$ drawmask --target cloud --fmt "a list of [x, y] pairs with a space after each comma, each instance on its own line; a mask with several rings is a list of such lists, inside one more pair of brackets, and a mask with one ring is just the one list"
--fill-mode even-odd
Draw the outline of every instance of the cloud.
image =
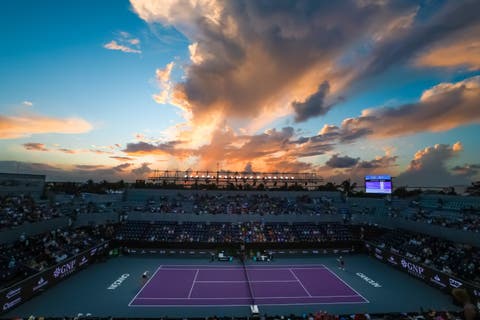
[[457, 157], [463, 149], [461, 142], [458, 142], [452, 145], [444, 144], [437, 144], [423, 149], [416, 152], [407, 169], [396, 177], [397, 185], [422, 186], [445, 186], [459, 184], [466, 184], [470, 182], [472, 171], [467, 172], [459, 170], [458, 166], [451, 170], [448, 167], [448, 161]]
[[26, 100], [22, 102], [22, 105], [29, 107], [32, 107], [33, 106], [33, 102]]
[[333, 105], [325, 105], [325, 98], [329, 91], [330, 86], [328, 81], [324, 81], [318, 88], [317, 92], [308, 97], [304, 102], [298, 102], [296, 101], [291, 104], [295, 112], [295, 122], [304, 122], [310, 118], [315, 117], [326, 114], [330, 109]]
[[[379, 74], [393, 66], [401, 64], [412, 59], [416, 59], [419, 55], [438, 43], [448, 42], [480, 25], [476, 12], [480, 11], [480, 2], [476, 1], [455, 1], [453, 2], [447, 2], [439, 8], [429, 7], [427, 4], [425, 17], [422, 22], [415, 23], [415, 20], [410, 23], [411, 27], [390, 36], [384, 41], [377, 43], [370, 53], [361, 70], [356, 76], [354, 81], [356, 82], [368, 77]], [[429, 10], [435, 14], [427, 14]]]
[[[364, 38], [380, 25], [384, 25], [396, 18], [405, 16], [417, 7], [405, 2], [392, 2], [385, 5], [361, 5], [355, 1], [341, 1], [333, 3], [318, 1], [282, 2], [246, 1], [221, 1], [211, 0], [189, 1], [173, 0], [158, 2], [142, 0], [131, 0], [133, 10], [145, 21], [174, 27], [189, 39], [190, 64], [185, 66], [185, 76], [183, 81], [176, 84], [172, 90], [172, 102], [190, 115], [189, 122], [193, 127], [208, 122], [215, 128], [204, 134], [205, 139], [210, 138], [214, 131], [226, 123], [238, 129], [234, 124], [243, 120], [253, 123], [266, 121], [264, 115], [268, 114], [271, 122], [277, 117], [295, 113], [298, 122], [326, 113], [332, 105], [332, 101], [323, 101], [326, 93], [334, 100], [354, 75], [350, 71], [355, 64], [346, 65], [341, 59], [355, 47], [359, 39]], [[164, 103], [165, 95], [159, 95], [159, 102]]]
[[132, 173], [138, 176], [143, 177], [153, 171], [149, 166], [152, 164], [150, 163], [144, 163], [139, 167], [135, 168], [131, 170]]
[[127, 143], [126, 148], [122, 150], [124, 152], [130, 155], [144, 155], [148, 154], [165, 155], [170, 155], [181, 156], [181, 154], [185, 152], [184, 150], [176, 147], [181, 145], [182, 141], [171, 141], [163, 143], [156, 144], [142, 141], [134, 143]]
[[79, 151], [73, 149], [63, 148], [58, 148], [57, 150], [64, 153], [69, 154], [75, 154], [79, 152]]
[[334, 154], [326, 163], [326, 165], [332, 168], [350, 168], [357, 164], [359, 162], [360, 158], [352, 158], [348, 156], [346, 156], [342, 157], [337, 154]]
[[108, 151], [95, 149], [91, 149], [86, 151], [97, 154], [113, 154], [113, 152], [112, 151]]
[[125, 163], [118, 165], [112, 168], [115, 170], [118, 171], [124, 171], [124, 169], [126, 169], [132, 166], [132, 164], [130, 163]]
[[28, 143], [24, 143], [23, 145], [26, 150], [35, 151], [41, 151], [45, 152], [50, 150], [47, 148], [46, 148], [45, 144], [39, 143], [35, 143], [32, 142]]
[[480, 172], [480, 164], [465, 164], [461, 166], [455, 166], [451, 169], [454, 174], [459, 175], [470, 177], [478, 175]]
[[110, 156], [110, 158], [120, 161], [131, 161], [135, 159], [131, 157], [121, 156]]
[[129, 33], [121, 30], [118, 34], [117, 39], [104, 44], [104, 48], [111, 50], [116, 50], [128, 53], [134, 53], [139, 54], [143, 52], [140, 49], [140, 39], [132, 37]]
[[79, 164], [74, 166], [77, 167], [75, 168], [86, 170], [90, 170], [102, 168], [105, 166], [103, 165], [85, 165]]
[[171, 73], [175, 64], [172, 60], [172, 62], [168, 63], [164, 69], [156, 69], [156, 78], [160, 88], [161, 92], [153, 96], [155, 101], [160, 104], [164, 104], [171, 101], [171, 97], [173, 85], [171, 79]]
[[[187, 158], [195, 158], [197, 167], [201, 169], [210, 170], [216, 167], [217, 163], [221, 162], [232, 170], [243, 170], [248, 163], [259, 170], [265, 170], [269, 168], [277, 168], [275, 163], [282, 163], [283, 168], [287, 168], [285, 161], [290, 161], [293, 168], [300, 168], [297, 158], [319, 155], [331, 150], [333, 146], [328, 136], [322, 137], [308, 137], [296, 138], [293, 127], [285, 127], [280, 130], [274, 128], [254, 135], [245, 135], [237, 134], [228, 127], [221, 130], [216, 130], [210, 143], [194, 148], [185, 148], [185, 141], [173, 141], [158, 143], [140, 141], [128, 144], [122, 151], [129, 155], [141, 156], [150, 155], [168, 156], [178, 160], [180, 165]], [[312, 167], [301, 163], [302, 167]]]
[[116, 50], [128, 53], [134, 53], [139, 54], [143, 51], [129, 47], [126, 45], [122, 45], [118, 43], [114, 40], [112, 40], [104, 45], [103, 47], [110, 50]]
[[93, 128], [91, 124], [80, 118], [56, 118], [33, 114], [23, 114], [25, 115], [8, 116], [0, 115], [0, 139], [13, 139], [30, 136], [34, 134], [56, 133], [65, 134], [75, 134], [88, 132]]
[[14, 161], [0, 161], [0, 172], [13, 173], [44, 174], [46, 177], [47, 181], [65, 181], [84, 182], [90, 179], [96, 181], [106, 180], [111, 181], [125, 180], [134, 182], [136, 179], [144, 177], [142, 172], [146, 173], [151, 168], [148, 168], [148, 164], [138, 167], [140, 174], [132, 173], [125, 164], [111, 167], [102, 165], [79, 164], [67, 165], [62, 165], [46, 163], [37, 163]]
[[379, 137], [403, 136], [427, 131], [432, 132], [446, 131], [461, 126], [480, 122], [480, 87], [480, 76], [476, 76], [454, 83], [442, 83], [427, 90], [423, 93], [419, 101], [394, 107], [385, 107], [363, 110], [359, 117], [345, 119], [342, 123], [339, 132], [342, 141], [352, 141], [366, 136]]
[[456, 33], [455, 36], [449, 37], [438, 41], [419, 54], [419, 56], [415, 59], [415, 63], [417, 66], [428, 67], [440, 67], [444, 68], [459, 67], [467, 68], [472, 71], [480, 69], [480, 41], [477, 36], [480, 32], [480, 22], [471, 27]]

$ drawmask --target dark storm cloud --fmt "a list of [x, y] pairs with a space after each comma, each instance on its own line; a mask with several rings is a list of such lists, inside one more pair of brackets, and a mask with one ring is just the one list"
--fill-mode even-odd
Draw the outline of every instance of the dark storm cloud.
[[350, 168], [356, 165], [360, 159], [361, 158], [352, 158], [348, 156], [339, 156], [338, 154], [334, 154], [326, 163], [326, 165], [332, 168]]
[[325, 102], [325, 98], [329, 91], [330, 87], [329, 83], [326, 81], [321, 84], [316, 92], [310, 96], [303, 102], [296, 102], [291, 103], [295, 113], [295, 123], [303, 122], [311, 118], [326, 114], [330, 110], [333, 105], [332, 104], [326, 105]]

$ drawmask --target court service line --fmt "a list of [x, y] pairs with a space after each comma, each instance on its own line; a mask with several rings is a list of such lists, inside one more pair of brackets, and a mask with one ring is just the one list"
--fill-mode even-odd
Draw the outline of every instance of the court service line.
[[343, 283], [359, 296], [364, 299], [367, 303], [369, 303], [371, 302], [367, 299], [356, 290], [352, 287], [346, 282], [337, 275], [337, 274], [327, 267], [325, 267], [326, 270], [332, 274]]
[[153, 274], [145, 283], [142, 287], [137, 293], [134, 297], [129, 303], [128, 306], [132, 305], [131, 304], [143, 290], [147, 285], [155, 276], [162, 267], [162, 265], [160, 265]]
[[290, 269], [292, 268], [288, 269], [304, 290], [308, 295], [309, 297], [313, 297], [312, 296], [309, 292], [305, 287], [303, 284], [292, 269]]
[[250, 281], [240, 280], [199, 280], [195, 282], [198, 283], [249, 283], [247, 282], [254, 283], [284, 283], [297, 282], [297, 280], [254, 280]]
[[[162, 266], [166, 269], [169, 269], [171, 267], [193, 267], [191, 268], [195, 269], [198, 267], [205, 267], [214, 269], [217, 268], [237, 268], [242, 269], [243, 267], [239, 265], [223, 265], [201, 264], [191, 264], [193, 265], [186, 264], [182, 265], [174, 264], [168, 264]], [[273, 268], [278, 267], [278, 268], [301, 267], [327, 267], [323, 264], [281, 264], [275, 265], [277, 264], [260, 265], [250, 264], [252, 265], [247, 265], [247, 267], [259, 268], [259, 269], [264, 268]]]
[[197, 278], [199, 271], [199, 269], [196, 269], [196, 271], [191, 287], [188, 295], [188, 299], [192, 298], [191, 297], [192, 292]]
[[[250, 299], [250, 297], [197, 297], [185, 298], [163, 297], [150, 297], [152, 298], [146, 297], [141, 297], [136, 300], [235, 300]], [[346, 295], [324, 296], [313, 296], [290, 296], [282, 297], [284, 296], [264, 297], [255, 297], [256, 300], [267, 299], [308, 299], [331, 298], [349, 298], [360, 297], [357, 295]]]
[[[164, 268], [161, 270], [168, 271], [176, 271], [195, 270], [210, 271], [240, 271], [244, 269], [242, 268], [231, 268], [225, 267], [227, 268]], [[260, 268], [251, 268], [247, 266], [247, 270], [252, 271], [259, 271], [257, 270], [264, 271], [281, 271], [283, 270], [288, 271], [290, 268], [287, 266], [280, 268], [266, 268], [268, 267]], [[320, 270], [327, 269], [324, 267], [293, 267], [293, 269], [302, 270]]]

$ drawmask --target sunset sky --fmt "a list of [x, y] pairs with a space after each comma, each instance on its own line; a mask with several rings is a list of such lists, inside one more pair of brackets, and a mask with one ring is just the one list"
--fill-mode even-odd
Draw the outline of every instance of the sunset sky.
[[17, 0], [2, 3], [0, 14], [1, 39], [0, 64], [0, 172], [43, 173], [50, 180], [133, 180], [147, 177], [154, 170], [216, 170], [217, 166], [226, 170], [297, 172], [316, 172], [327, 180], [360, 179], [367, 174], [391, 174], [399, 185], [420, 185], [437, 186], [466, 185], [480, 177], [480, 1], [345, 0], [339, 1], [233, 0], [29, 1]]

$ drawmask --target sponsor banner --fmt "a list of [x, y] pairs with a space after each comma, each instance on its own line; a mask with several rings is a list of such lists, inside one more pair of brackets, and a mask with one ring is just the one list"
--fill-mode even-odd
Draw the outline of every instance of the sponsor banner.
[[[59, 264], [21, 281], [13, 286], [0, 291], [0, 304], [2, 307], [1, 313], [6, 312], [28, 300], [37, 294], [61, 281], [75, 272], [89, 264], [108, 247], [108, 243], [103, 243], [98, 246], [87, 250]], [[92, 256], [91, 252], [95, 252]]]
[[48, 285], [49, 281], [44, 279], [41, 275], [36, 284], [32, 289], [33, 292], [35, 292]]
[[53, 277], [56, 278], [63, 278], [75, 272], [76, 268], [76, 258], [75, 258], [60, 266], [57, 266], [53, 272]]
[[441, 277], [438, 273], [431, 277], [429, 278], [430, 282], [440, 287], [441, 288], [445, 288], [447, 286], [445, 282], [444, 276], [442, 275]]
[[466, 289], [472, 296], [480, 297], [480, 288], [464, 281], [456, 278], [434, 269], [411, 260], [410, 259], [398, 254], [398, 251], [393, 249], [387, 250], [382, 250], [381, 248], [377, 248], [372, 244], [365, 243], [365, 246], [369, 254], [380, 260], [384, 261], [388, 264], [409, 274], [422, 281], [446, 292], [450, 294], [452, 289], [461, 288]]
[[7, 302], [6, 301], [3, 305], [3, 311], [6, 311], [10, 309], [16, 305], [18, 305], [22, 300], [22, 298], [20, 297], [17, 298], [11, 301]]
[[450, 287], [454, 288], [458, 288], [462, 287], [463, 283], [455, 279], [451, 278], [449, 278], [449, 281]]
[[404, 269], [409, 273], [419, 278], [424, 279], [425, 279], [425, 276], [424, 271], [425, 271], [424, 267], [418, 264], [412, 262], [403, 258], [402, 258], [400, 262], [402, 268]]
[[20, 294], [22, 289], [21, 287], [17, 287], [17, 288], [10, 290], [6, 293], [5, 297], [8, 299], [10, 299]]
[[398, 265], [397, 259], [394, 257], [396, 256], [390, 255], [391, 256], [387, 259], [388, 263], [389, 263], [396, 266]]

